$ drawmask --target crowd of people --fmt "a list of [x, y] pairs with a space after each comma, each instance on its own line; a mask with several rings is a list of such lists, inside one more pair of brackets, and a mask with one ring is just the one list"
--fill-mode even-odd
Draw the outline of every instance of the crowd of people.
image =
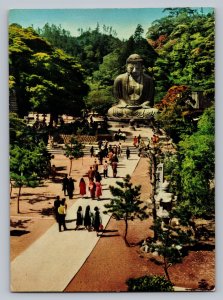
[[[102, 200], [103, 193], [102, 178], [106, 179], [110, 177], [116, 178], [118, 175], [118, 167], [120, 158], [123, 156], [123, 150], [121, 142], [112, 145], [105, 141], [98, 141], [98, 148], [99, 150], [97, 154], [93, 145], [91, 146], [89, 155], [92, 159], [92, 163], [85, 175], [78, 180], [74, 179], [66, 174], [62, 180], [62, 189], [64, 196], [61, 200], [58, 195], [54, 203], [55, 217], [59, 226], [59, 231], [63, 230], [67, 230], [65, 220], [67, 207], [66, 202], [66, 195], [69, 199], [73, 199], [74, 193], [83, 199], [89, 198], [98, 201]], [[93, 212], [91, 212], [90, 205], [86, 205], [84, 214], [82, 205], [78, 207], [76, 217], [76, 225], [75, 230], [82, 228], [84, 228], [89, 231], [95, 230], [98, 234], [102, 227], [102, 222], [99, 209], [96, 205]], [[137, 137], [135, 136], [133, 140], [133, 145], [139, 149], [146, 146], [145, 142], [140, 135]], [[131, 154], [129, 146], [127, 146], [125, 152], [126, 158], [129, 159]], [[153, 136], [151, 142], [156, 143]]]

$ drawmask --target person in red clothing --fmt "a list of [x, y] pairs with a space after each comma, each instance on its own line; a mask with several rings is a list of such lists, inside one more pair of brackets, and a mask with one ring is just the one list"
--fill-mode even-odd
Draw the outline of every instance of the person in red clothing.
[[93, 180], [89, 180], [89, 189], [91, 198], [94, 199], [95, 197], [96, 185], [94, 181]]
[[138, 144], [138, 138], [135, 136], [133, 140], [133, 144], [136, 148]]
[[117, 175], [117, 169], [118, 163], [115, 161], [112, 162], [113, 178], [114, 177], [118, 176]]
[[96, 196], [98, 199], [99, 201], [100, 199], [101, 194], [102, 196], [102, 186], [99, 180], [98, 182], [97, 180], [96, 185]]
[[80, 189], [80, 194], [83, 198], [86, 194], [86, 184], [83, 177], [80, 179], [79, 187]]

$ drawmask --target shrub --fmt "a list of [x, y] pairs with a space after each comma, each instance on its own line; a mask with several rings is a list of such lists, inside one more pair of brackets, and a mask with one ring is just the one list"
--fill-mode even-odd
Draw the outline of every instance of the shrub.
[[142, 276], [144, 277], [135, 278], [131, 278], [126, 281], [126, 283], [128, 286], [128, 291], [133, 292], [169, 292], [173, 291], [173, 284], [169, 281], [163, 276]]

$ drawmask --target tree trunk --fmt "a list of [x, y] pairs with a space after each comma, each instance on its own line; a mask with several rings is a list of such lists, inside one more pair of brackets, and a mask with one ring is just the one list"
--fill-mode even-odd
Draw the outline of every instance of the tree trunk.
[[72, 169], [72, 164], [73, 160], [71, 158], [70, 160], [70, 165], [69, 176], [70, 176]]
[[[156, 204], [155, 198], [156, 184], [156, 162], [155, 155], [151, 153], [150, 162], [152, 164], [151, 169], [151, 176], [150, 176], [152, 188], [152, 192], [151, 197], [153, 207], [152, 209], [153, 219], [153, 223], [155, 224], [157, 219]], [[156, 231], [154, 228], [154, 235], [153, 240], [156, 241], [157, 241], [158, 236]]]
[[171, 282], [168, 271], [168, 264], [167, 266], [168, 263], [165, 256], [164, 257], [164, 271], [167, 279]]
[[125, 218], [125, 233], [124, 238], [125, 242], [128, 247], [130, 246], [127, 240], [128, 227], [128, 223], [127, 216]]
[[20, 205], [20, 200], [21, 190], [22, 186], [19, 186], [19, 191], [17, 201], [17, 213], [20, 213], [20, 208], [19, 203]]

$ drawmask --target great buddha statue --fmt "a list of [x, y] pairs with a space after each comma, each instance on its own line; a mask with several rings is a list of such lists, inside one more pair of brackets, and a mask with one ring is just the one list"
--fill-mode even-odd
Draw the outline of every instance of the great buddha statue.
[[152, 78], [143, 72], [143, 59], [137, 54], [133, 54], [128, 57], [126, 62], [127, 66], [126, 65], [127, 72], [118, 76], [117, 77], [114, 82], [114, 88], [113, 92], [115, 97], [119, 102], [108, 110], [108, 117], [121, 118], [135, 118], [146, 119], [152, 116], [157, 114], [158, 110], [152, 107], [154, 103], [154, 82]]

